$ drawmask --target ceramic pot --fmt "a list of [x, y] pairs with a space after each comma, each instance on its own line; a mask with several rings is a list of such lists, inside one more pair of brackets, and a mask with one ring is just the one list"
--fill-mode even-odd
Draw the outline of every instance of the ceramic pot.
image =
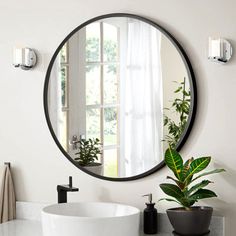
[[93, 173], [99, 175], [103, 175], [103, 165], [100, 163], [93, 163], [86, 166], [84, 166], [82, 167]]
[[172, 208], [167, 210], [167, 214], [170, 221], [176, 233], [180, 235], [187, 236], [200, 236], [205, 235], [209, 233], [209, 227], [212, 215], [213, 209], [212, 207], [208, 207], [202, 206], [204, 207], [191, 207], [190, 211], [185, 209], [186, 208]]

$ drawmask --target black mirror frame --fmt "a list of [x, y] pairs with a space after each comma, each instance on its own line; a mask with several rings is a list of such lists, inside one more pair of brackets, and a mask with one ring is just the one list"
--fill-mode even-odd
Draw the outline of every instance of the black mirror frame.
[[45, 80], [44, 87], [43, 97], [44, 109], [46, 119], [48, 127], [53, 138], [58, 147], [67, 159], [77, 167], [81, 170], [94, 177], [110, 181], [129, 181], [139, 179], [147, 176], [159, 170], [165, 166], [164, 160], [157, 165], [153, 168], [141, 174], [135, 176], [129, 177], [115, 178], [97, 175], [79, 166], [77, 162], [73, 160], [70, 156], [64, 149], [61, 145], [55, 134], [50, 120], [48, 108], [48, 89], [51, 71], [55, 60], [59, 52], [67, 40], [80, 29], [93, 22], [99, 20], [106, 18], [117, 17], [128, 17], [137, 19], [147, 23], [153, 26], [163, 33], [167, 38], [171, 41], [178, 51], [186, 67], [190, 82], [191, 100], [190, 108], [190, 112], [187, 124], [181, 138], [177, 144], [176, 150], [178, 151], [182, 148], [190, 134], [195, 119], [197, 107], [197, 91], [195, 77], [190, 61], [187, 55], [182, 47], [176, 39], [167, 31], [162, 27], [156, 23], [144, 17], [132, 14], [124, 13], [113, 13], [99, 16], [91, 19], [82, 24], [73, 30], [62, 42], [58, 47], [53, 55], [48, 67]]

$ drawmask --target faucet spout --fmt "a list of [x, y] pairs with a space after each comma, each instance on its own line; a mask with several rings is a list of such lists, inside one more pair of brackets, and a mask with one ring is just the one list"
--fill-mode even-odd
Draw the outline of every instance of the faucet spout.
[[72, 178], [70, 175], [69, 180], [69, 184], [67, 185], [57, 185], [58, 199], [58, 203], [66, 203], [67, 201], [67, 192], [74, 192], [79, 191], [79, 189], [75, 187], [72, 186]]

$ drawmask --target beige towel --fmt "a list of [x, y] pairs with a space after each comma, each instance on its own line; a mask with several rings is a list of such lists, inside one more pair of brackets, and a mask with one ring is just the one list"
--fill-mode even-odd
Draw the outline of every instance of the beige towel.
[[0, 167], [0, 223], [4, 223], [4, 222], [15, 219], [16, 213], [16, 203], [14, 187], [10, 169], [9, 166], [5, 165], [6, 166]]

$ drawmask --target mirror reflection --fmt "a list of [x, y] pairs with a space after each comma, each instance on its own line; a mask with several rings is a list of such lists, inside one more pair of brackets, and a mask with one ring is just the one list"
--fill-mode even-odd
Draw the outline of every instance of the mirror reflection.
[[189, 118], [191, 103], [191, 77], [187, 66], [180, 51], [173, 42], [160, 30], [147, 22], [130, 17], [110, 17], [95, 21], [80, 29], [70, 37], [61, 48], [54, 61], [50, 74], [49, 85], [47, 93], [49, 118], [53, 131], [64, 150], [82, 167], [98, 175], [115, 178], [131, 177], [142, 174], [154, 168], [162, 162], [165, 149], [170, 145], [175, 148], [183, 137]]

